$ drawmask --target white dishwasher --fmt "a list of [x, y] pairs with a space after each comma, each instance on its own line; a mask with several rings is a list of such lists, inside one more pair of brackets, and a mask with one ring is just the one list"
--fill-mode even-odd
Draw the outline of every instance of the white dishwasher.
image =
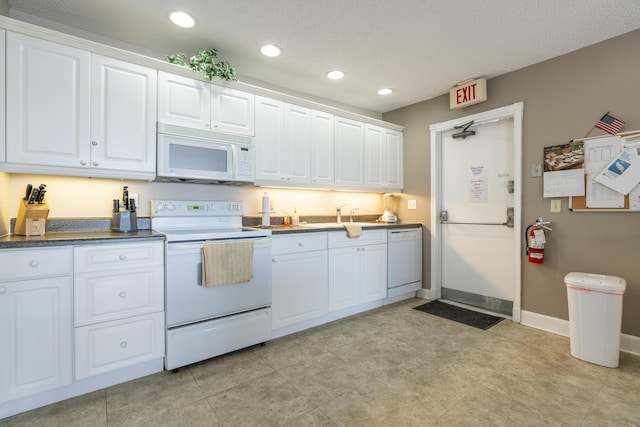
[[387, 298], [397, 298], [401, 296], [411, 297], [415, 295], [415, 291], [419, 290], [422, 286], [422, 231], [420, 227], [414, 228], [388, 229], [388, 270], [387, 287], [388, 287]]

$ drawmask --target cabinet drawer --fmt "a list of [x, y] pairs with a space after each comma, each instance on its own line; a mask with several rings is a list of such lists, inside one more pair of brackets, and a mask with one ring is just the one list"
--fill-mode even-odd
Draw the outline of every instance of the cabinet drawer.
[[75, 332], [75, 378], [80, 379], [108, 372], [164, 356], [164, 317], [163, 312], [149, 315], [77, 328]]
[[346, 232], [339, 231], [328, 232], [328, 247], [332, 248], [349, 247], [376, 244], [387, 243], [387, 229], [379, 229], [377, 230], [363, 230], [361, 237], [353, 239], [347, 236]]
[[5, 281], [29, 279], [47, 276], [68, 275], [72, 273], [72, 247], [56, 247], [53, 248], [8, 249], [0, 251], [0, 270], [3, 274], [0, 278], [0, 282]]
[[323, 250], [327, 249], [327, 232], [315, 232], [313, 233], [302, 233], [283, 236], [275, 236], [272, 240], [272, 254], [275, 255]]
[[146, 267], [150, 265], [161, 265], [163, 262], [163, 241], [153, 242], [129, 244], [108, 244], [89, 246], [79, 246], [74, 248], [75, 273], [80, 273], [141, 266]]
[[74, 295], [74, 314], [75, 326], [80, 326], [162, 311], [164, 306], [164, 271], [161, 265], [142, 269], [138, 268], [113, 271], [79, 274], [75, 276]]

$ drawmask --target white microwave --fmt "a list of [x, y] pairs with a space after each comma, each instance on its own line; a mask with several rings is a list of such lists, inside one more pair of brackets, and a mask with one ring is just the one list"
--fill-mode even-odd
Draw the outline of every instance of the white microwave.
[[253, 138], [250, 137], [190, 128], [162, 123], [158, 123], [157, 130], [157, 162], [156, 181], [167, 181], [205, 183], [249, 183], [254, 182], [254, 159]]

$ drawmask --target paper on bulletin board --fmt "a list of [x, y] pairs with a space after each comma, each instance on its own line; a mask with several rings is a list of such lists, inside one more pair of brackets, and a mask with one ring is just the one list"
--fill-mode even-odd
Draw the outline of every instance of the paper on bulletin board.
[[584, 173], [584, 169], [568, 169], [568, 170], [549, 172], [544, 172], [543, 177], [544, 185], [543, 198], [560, 197], [585, 196]]
[[640, 157], [625, 150], [621, 152], [598, 174], [594, 177], [594, 181], [604, 185], [624, 195], [629, 194], [632, 189], [640, 183]]
[[624, 195], [617, 192], [603, 185], [593, 181], [594, 174], [586, 174], [586, 208], [623, 208], [625, 204], [625, 200]]

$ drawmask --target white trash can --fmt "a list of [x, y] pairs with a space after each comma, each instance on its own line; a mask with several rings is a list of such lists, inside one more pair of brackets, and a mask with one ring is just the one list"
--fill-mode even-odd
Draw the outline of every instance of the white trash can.
[[564, 277], [567, 288], [570, 331], [570, 347], [572, 356], [596, 364], [613, 368], [619, 367], [619, 359], [623, 295], [626, 288], [626, 281], [619, 277], [577, 272], [571, 272]]

